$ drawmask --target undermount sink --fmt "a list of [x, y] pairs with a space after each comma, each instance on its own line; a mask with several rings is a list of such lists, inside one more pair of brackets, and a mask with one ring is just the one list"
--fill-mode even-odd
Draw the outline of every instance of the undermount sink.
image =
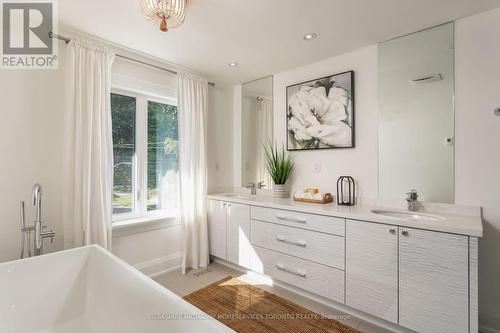
[[251, 200], [255, 199], [255, 197], [254, 196], [238, 194], [226, 194], [225, 197], [232, 198], [240, 199]]
[[372, 210], [373, 213], [384, 216], [389, 217], [407, 220], [420, 221], [418, 220], [427, 221], [442, 221], [446, 218], [440, 216], [434, 215], [415, 212], [408, 212], [388, 210]]

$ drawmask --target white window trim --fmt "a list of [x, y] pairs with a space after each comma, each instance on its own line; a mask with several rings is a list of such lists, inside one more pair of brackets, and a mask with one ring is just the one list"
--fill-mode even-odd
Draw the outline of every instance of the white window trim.
[[136, 152], [134, 159], [134, 180], [133, 189], [134, 197], [133, 212], [113, 215], [112, 220], [113, 226], [113, 230], [132, 227], [139, 223], [145, 223], [157, 225], [162, 225], [157, 221], [167, 221], [167, 226], [180, 224], [180, 210], [165, 210], [147, 211], [147, 116], [148, 102], [150, 101], [177, 106], [177, 100], [167, 96], [159, 96], [155, 94], [148, 95], [144, 93], [140, 93], [112, 86], [111, 93], [136, 98], [136, 104], [135, 134]]
[[153, 217], [148, 218], [144, 217], [142, 218], [132, 219], [117, 221], [112, 224], [113, 237], [119, 237], [127, 235], [135, 234], [141, 232], [145, 232], [154, 230], [167, 228], [180, 225], [180, 218], [176, 216], [172, 216], [170, 217], [165, 217], [161, 218]]

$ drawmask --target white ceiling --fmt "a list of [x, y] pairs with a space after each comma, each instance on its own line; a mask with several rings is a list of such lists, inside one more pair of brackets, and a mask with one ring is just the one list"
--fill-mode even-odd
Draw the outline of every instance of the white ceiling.
[[[144, 19], [137, 0], [60, 0], [59, 5], [59, 17], [61, 26], [81, 31], [207, 74], [213, 80], [219, 80], [231, 83], [241, 83], [350, 51], [395, 37], [500, 6], [500, 0], [199, 0], [187, 0], [187, 21], [179, 28], [163, 33]], [[309, 32], [315, 32], [320, 36], [312, 41], [303, 41], [302, 36]], [[234, 61], [240, 64], [232, 69], [226, 64]]]

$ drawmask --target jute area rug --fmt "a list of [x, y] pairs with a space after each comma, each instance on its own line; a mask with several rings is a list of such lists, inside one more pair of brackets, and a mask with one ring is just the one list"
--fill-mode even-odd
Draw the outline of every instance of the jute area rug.
[[341, 333], [363, 333], [357, 330], [331, 318], [327, 315], [320, 315], [285, 299], [233, 277], [229, 276], [219, 281], [185, 296], [184, 299], [194, 305], [237, 332], [246, 333], [268, 333], [272, 332], [287, 333], [318, 332]]

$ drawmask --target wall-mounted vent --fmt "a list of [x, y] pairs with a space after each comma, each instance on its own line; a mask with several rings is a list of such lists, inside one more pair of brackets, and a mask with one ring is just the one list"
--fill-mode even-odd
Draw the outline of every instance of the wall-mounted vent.
[[420, 85], [434, 82], [443, 80], [443, 78], [441, 74], [429, 74], [431, 75], [427, 75], [411, 79], [409, 79], [409, 82], [415, 85]]

